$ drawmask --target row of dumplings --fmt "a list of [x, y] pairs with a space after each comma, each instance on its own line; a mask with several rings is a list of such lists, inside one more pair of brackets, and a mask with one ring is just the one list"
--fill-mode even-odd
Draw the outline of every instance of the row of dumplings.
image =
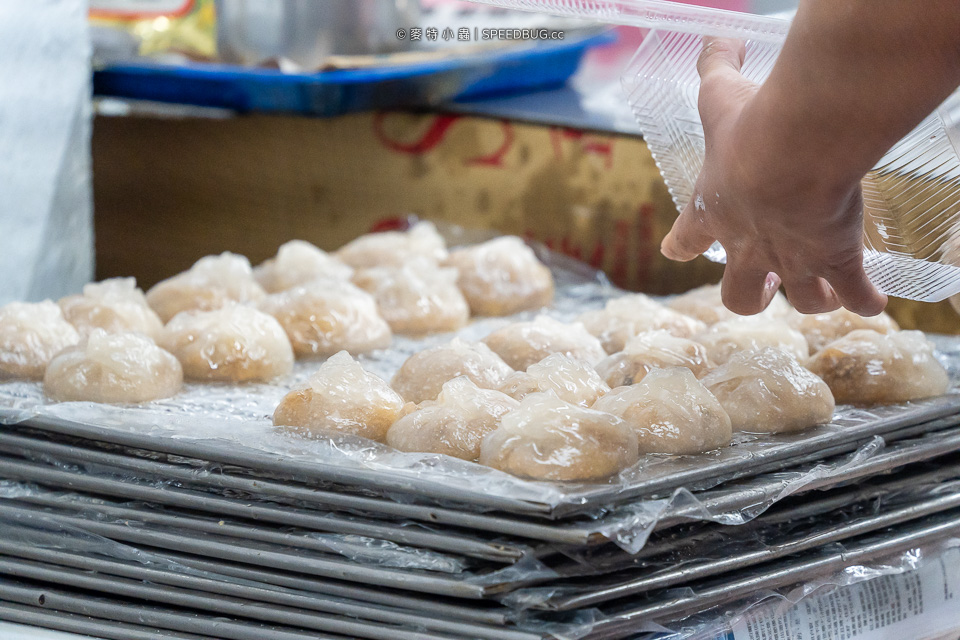
[[717, 307], [720, 289], [712, 285], [680, 296], [666, 306], [639, 294], [613, 299], [603, 310], [585, 314], [569, 325], [545, 316], [507, 325], [475, 343], [457, 340], [410, 356], [388, 383], [364, 369], [345, 352], [328, 359], [306, 385], [289, 393], [275, 410], [274, 424], [303, 434], [322, 437], [347, 433], [379, 441], [402, 451], [437, 453], [473, 461], [523, 477], [556, 480], [600, 480], [635, 464], [640, 454], [696, 454], [729, 445], [734, 431], [757, 433], [794, 432], [831, 421], [836, 402], [865, 405], [906, 401], [944, 394], [950, 381], [921, 332], [900, 331], [890, 317], [862, 318], [844, 310], [813, 316], [800, 316], [782, 299], [760, 317], [742, 318]]
[[180, 388], [183, 378], [206, 381], [265, 381], [290, 372], [295, 358], [326, 357], [343, 349], [356, 355], [389, 346], [393, 332], [418, 335], [460, 329], [472, 315], [500, 315], [548, 305], [554, 295], [551, 273], [518, 237], [505, 237], [450, 252], [432, 224], [421, 221], [406, 232], [386, 232], [361, 236], [331, 255], [304, 241], [291, 241], [282, 246], [275, 257], [252, 269], [246, 258], [228, 253], [203, 258], [187, 271], [160, 282], [144, 294], [132, 278], [118, 278], [87, 285], [82, 294], [40, 303], [12, 303], [0, 309], [0, 379], [45, 379], [47, 393], [52, 399], [109, 402], [141, 402], [171, 396]]

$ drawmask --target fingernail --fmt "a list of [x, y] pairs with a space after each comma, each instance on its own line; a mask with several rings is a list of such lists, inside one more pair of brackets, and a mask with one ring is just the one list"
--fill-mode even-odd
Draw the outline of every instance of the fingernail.
[[675, 259], [675, 255], [672, 251], [668, 241], [670, 236], [667, 236], [661, 243], [660, 250], [661, 254], [668, 259], [673, 260]]
[[774, 292], [779, 288], [781, 284], [781, 280], [777, 274], [771, 272], [766, 275], [765, 281], [765, 290], [768, 291], [773, 290]]

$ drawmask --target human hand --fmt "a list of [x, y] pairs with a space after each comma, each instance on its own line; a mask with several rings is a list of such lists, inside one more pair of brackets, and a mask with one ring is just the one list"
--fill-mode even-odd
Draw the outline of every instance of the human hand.
[[777, 106], [790, 94], [770, 95], [740, 75], [745, 46], [738, 40], [706, 39], [698, 64], [701, 81], [699, 109], [704, 129], [706, 148], [705, 159], [692, 198], [661, 245], [662, 254], [671, 259], [688, 262], [708, 249], [717, 239], [728, 255], [722, 286], [723, 303], [732, 311], [749, 316], [765, 309], [782, 282], [789, 300], [802, 313], [827, 312], [843, 306], [866, 317], [882, 312], [887, 300], [867, 278], [862, 263], [863, 246], [862, 203], [859, 176], [818, 159], [815, 149], [800, 150], [808, 132], [780, 121]]

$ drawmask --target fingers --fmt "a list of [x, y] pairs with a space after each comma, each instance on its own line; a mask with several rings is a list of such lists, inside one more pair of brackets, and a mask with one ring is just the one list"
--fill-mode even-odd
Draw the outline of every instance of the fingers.
[[807, 314], [824, 313], [838, 309], [841, 305], [840, 300], [828, 282], [822, 278], [817, 277], [801, 278], [790, 278], [784, 282], [786, 294], [788, 299], [797, 311]]
[[736, 261], [730, 261], [725, 269], [721, 287], [722, 304], [732, 311], [741, 315], [752, 315], [763, 311], [774, 297], [780, 285], [780, 279], [776, 274], [757, 269], [752, 266], [742, 266]]
[[669, 259], [680, 261], [690, 261], [704, 252], [712, 245], [715, 240], [705, 229], [701, 216], [697, 214], [695, 206], [696, 200], [688, 204], [674, 223], [670, 231], [661, 243], [661, 253]]
[[857, 252], [840, 265], [829, 270], [825, 277], [835, 292], [842, 306], [853, 312], [863, 316], [875, 316], [883, 311], [887, 303], [887, 297], [879, 292], [867, 276], [863, 267], [861, 252]]

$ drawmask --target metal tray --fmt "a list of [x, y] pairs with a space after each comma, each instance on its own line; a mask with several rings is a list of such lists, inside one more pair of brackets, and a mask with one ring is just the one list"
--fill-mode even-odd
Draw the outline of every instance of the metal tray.
[[845, 543], [842, 549], [835, 551], [821, 550], [754, 568], [746, 572], [736, 572], [732, 575], [686, 585], [681, 593], [667, 593], [638, 604], [630, 603], [615, 611], [605, 611], [604, 619], [598, 622], [585, 638], [589, 640], [618, 640], [639, 632], [642, 626], [652, 622], [665, 623], [674, 622], [719, 606], [724, 606], [763, 591], [782, 589], [827, 576], [853, 566], [874, 562], [895, 554], [944, 541], [960, 534], [960, 516], [954, 514], [929, 517], [921, 522], [893, 528], [881, 535], [870, 536], [861, 541]]
[[[641, 497], [663, 494], [684, 486], [689, 488], [757, 474], [816, 459], [826, 451], [835, 454], [854, 450], [872, 438], [960, 412], [960, 393], [909, 404], [881, 407], [870, 411], [876, 418], [864, 421], [857, 415], [799, 434], [778, 434], [699, 456], [680, 456], [656, 467], [652, 472], [639, 472], [619, 483], [601, 484], [554, 484], [557, 503], [551, 504], [472, 490], [464, 486], [442, 481], [441, 473], [436, 477], [335, 465], [328, 461], [318, 464], [248, 449], [233, 443], [158, 437], [50, 417], [35, 417], [24, 420], [22, 424], [37, 429], [140, 449], [253, 469], [310, 484], [330, 482], [371, 491], [378, 495], [402, 494], [420, 503], [427, 499], [455, 504], [472, 510], [495, 509], [517, 514], [547, 518], [562, 518], [592, 512]], [[0, 419], [16, 422], [17, 411], [0, 410]]]
[[38, 627], [110, 640], [210, 640], [211, 636], [202, 636], [163, 630], [132, 624], [46, 609], [36, 606], [25, 606], [0, 599], [0, 619], [9, 622]]
[[[0, 555], [32, 560], [49, 564], [155, 582], [159, 584], [204, 584], [213, 592], [231, 596], [232, 585], [247, 585], [262, 589], [297, 594], [325, 601], [353, 602], [366, 607], [364, 617], [380, 618], [381, 610], [427, 613], [440, 620], [474, 623], [482, 627], [502, 627], [509, 622], [510, 611], [493, 603], [457, 600], [441, 597], [398, 594], [386, 590], [361, 586], [352, 583], [242, 564], [213, 558], [197, 556], [159, 549], [146, 550], [125, 545], [117, 553], [120, 542], [109, 546], [115, 553], [105, 552], [103, 541], [94, 537], [81, 535], [75, 530], [38, 529], [20, 525], [1, 525], [4, 536], [0, 541]], [[192, 577], [207, 578], [203, 583], [190, 583]]]
[[[10, 427], [0, 432], [0, 451], [17, 455], [50, 456], [77, 464], [94, 464], [126, 471], [138, 477], [158, 477], [208, 489], [236, 491], [289, 504], [305, 504], [310, 506], [394, 520], [398, 518], [496, 533], [503, 533], [540, 540], [553, 540], [557, 535], [552, 525], [489, 514], [482, 514], [439, 507], [410, 504], [387, 499], [314, 488], [297, 483], [237, 474], [200, 460], [180, 460], [176, 463], [142, 458], [129, 449], [108, 451], [96, 446], [98, 442], [70, 437], [67, 441], [56, 441], [49, 439], [58, 435]], [[561, 538], [556, 542], [565, 542], [568, 538]]]
[[[818, 527], [779, 539], [775, 538], [763, 541], [761, 548], [739, 551], [726, 557], [699, 558], [695, 555], [687, 558], [674, 558], [675, 567], [659, 570], [644, 568], [610, 577], [592, 576], [590, 587], [582, 586], [579, 593], [559, 594], [548, 599], [536, 608], [561, 611], [583, 608], [618, 599], [675, 587], [731, 571], [740, 571], [763, 563], [806, 552], [821, 546], [836, 543], [898, 525], [914, 521], [927, 516], [948, 511], [960, 520], [960, 491], [952, 494], [926, 500], [910, 505], [882, 511], [875, 515], [855, 518], [845, 523]], [[732, 535], [727, 538], [727, 545], [736, 544], [736, 538]], [[656, 557], [649, 557], [648, 562], [652, 564], [658, 563]]]
[[[866, 517], [854, 517], [841, 524], [832, 524], [768, 541], [769, 547], [757, 550], [747, 547], [727, 558], [686, 562], [682, 570], [665, 572], [655, 568], [630, 570], [631, 564], [656, 562], [655, 556], [674, 552], [688, 540], [666, 538], [649, 546], [638, 559], [620, 552], [595, 558], [595, 573], [616, 573], [610, 578], [592, 578], [585, 589], [577, 579], [584, 573], [565, 572], [560, 565], [547, 563], [557, 572], [537, 574], [522, 570], [498, 575], [496, 565], [475, 567], [472, 574], [435, 574], [347, 562], [337, 557], [324, 556], [289, 545], [264, 544], [264, 536], [241, 537], [248, 531], [242, 528], [235, 537], [219, 532], [184, 536], [182, 532], [191, 530], [188, 513], [171, 521], [148, 512], [149, 506], [117, 508], [108, 503], [102, 506], [80, 499], [81, 509], [76, 509], [62, 497], [39, 490], [23, 497], [6, 499], [3, 516], [29, 526], [33, 523], [53, 523], [126, 543], [207, 556], [243, 564], [283, 569], [318, 578], [359, 581], [394, 589], [404, 589], [453, 597], [479, 599], [500, 596], [538, 583], [557, 592], [535, 607], [551, 610], [568, 610], [707, 577], [724, 571], [742, 569], [831, 542], [835, 542], [934, 513], [960, 507], [960, 492], [932, 496], [911, 505], [891, 504]], [[699, 533], [701, 539], [716, 534], [727, 545], [756, 537], [758, 529], [795, 518], [827, 513], [838, 506], [838, 496], [812, 494], [809, 499], [759, 518], [749, 526], [729, 528], [718, 525]], [[840, 491], [840, 503], [848, 505], [857, 500], [871, 500], [907, 486], [919, 490], [921, 480], [935, 482], [947, 476], [945, 469], [921, 469], [915, 474], [904, 474], [872, 487], [859, 487]], [[113, 519], [130, 514], [130, 522], [103, 522], [98, 517], [106, 515]], [[0, 553], [15, 554], [15, 548], [0, 542]], [[950, 469], [960, 475], [956, 459]], [[689, 543], [695, 543], [698, 535], [690, 535]], [[73, 548], [62, 542], [61, 548]]]
[[298, 527], [308, 530], [372, 537], [402, 544], [503, 562], [513, 561], [522, 555], [522, 548], [490, 543], [463, 535], [453, 536], [382, 520], [364, 520], [358, 517], [285, 507], [248, 500], [233, 499], [171, 486], [157, 486], [145, 480], [139, 481], [80, 473], [0, 455], [0, 477], [95, 494], [149, 502], [211, 513], [221, 517], [232, 517]]
[[[95, 596], [90, 594], [45, 585], [39, 586], [35, 582], [0, 578], [0, 605], [7, 608], [11, 604], [32, 607], [38, 612], [48, 612], [53, 611], [98, 619], [226, 640], [347, 640], [349, 636], [329, 634], [280, 626], [262, 624], [213, 614], [202, 614], [192, 611], [146, 605], [141, 602]], [[0, 616], [7, 615], [4, 608], [0, 608]]]
[[72, 528], [127, 544], [154, 547], [271, 568], [278, 568], [314, 576], [344, 580], [391, 589], [420, 592], [469, 599], [479, 599], [487, 596], [491, 587], [440, 574], [363, 565], [339, 558], [324, 557], [291, 547], [283, 547], [222, 536], [208, 535], [189, 537], [174, 529], [136, 527], [119, 524], [100, 522], [70, 515], [42, 510], [24, 505], [15, 505], [4, 503], [3, 516], [9, 521], [15, 518], [22, 523], [44, 522]]
[[874, 507], [878, 504], [895, 506], [937, 493], [944, 482], [960, 480], [960, 456], [955, 455], [929, 463], [920, 463], [849, 485], [798, 494], [785, 499], [751, 521], [740, 524], [732, 531], [729, 526], [708, 522], [701, 522], [655, 531], [640, 552], [629, 554], [611, 544], [600, 547], [550, 547], [549, 553], [561, 553], [602, 573], [611, 567], [616, 570], [645, 562], [649, 557], [674, 553], [694, 547], [707, 548], [720, 548], [729, 543], [732, 537], [743, 539], [756, 534], [757, 530], [823, 516], [863, 503], [869, 504]]
[[[477, 533], [434, 526], [432, 531], [420, 532], [396, 522], [374, 520], [369, 527], [355, 516], [329, 513], [219, 496], [178, 487], [156, 486], [157, 479], [166, 479], [162, 474], [151, 480], [136, 483], [119, 478], [81, 474], [59, 467], [0, 456], [4, 463], [0, 475], [8, 478], [128, 500], [139, 500], [212, 514], [219, 519], [230, 517], [296, 527], [307, 530], [330, 531], [380, 537], [413, 546], [439, 549], [444, 552], [505, 562], [514, 561], [529, 548], [524, 542], [506, 539], [486, 540]], [[655, 526], [661, 530], [700, 518], [705, 508], [712, 514], [733, 513], [770, 503], [785, 490], [783, 475], [775, 473], [727, 485], [697, 494], [700, 505], [681, 504], [665, 508]], [[833, 477], [812, 480], [797, 491], [819, 489], [893, 470], [905, 465], [945, 455], [960, 450], [960, 428], [949, 428], [923, 437], [902, 441], [865, 460], [849, 464]], [[634, 514], [630, 511], [632, 504], [620, 510], [614, 510], [601, 519], [578, 522], [535, 525], [549, 541], [575, 545], [606, 542], [600, 531], [612, 536], [622, 527], [631, 527]], [[494, 526], [526, 537], [532, 533], [521, 521], [513, 532], [507, 520], [498, 517]], [[469, 513], [472, 520], [481, 520], [487, 516]]]
[[[381, 612], [380, 621], [375, 621], [376, 614], [369, 611], [364, 619], [357, 619], [353, 608], [342, 602], [325, 601], [314, 596], [303, 596], [239, 585], [219, 584], [220, 594], [196, 587], [205, 586], [203, 579], [184, 577], [181, 582], [191, 583], [190, 587], [172, 585], [172, 580], [159, 584], [151, 579], [143, 580], [111, 575], [107, 577], [96, 573], [0, 555], [0, 575], [137, 600], [162, 605], [203, 610], [219, 614], [252, 619], [272, 624], [280, 624], [350, 637], [367, 638], [375, 640], [444, 640], [450, 635], [473, 637], [485, 640], [537, 640], [539, 636], [502, 629], [480, 628], [475, 625], [425, 619], [422, 614]], [[219, 595], [224, 591], [232, 591], [232, 595]]]
[[[281, 640], [294, 640], [297, 627], [319, 631], [352, 629], [356, 638], [443, 638], [426, 631], [405, 631], [362, 621], [347, 621], [275, 604], [267, 604], [159, 583], [152, 583], [64, 568], [62, 562], [52, 565], [0, 555], [0, 573], [34, 581], [54, 583], [56, 587], [18, 582], [0, 577], [0, 600], [43, 606], [72, 613], [86, 613], [130, 623], [132, 611], [143, 611], [140, 621], [163, 628], [194, 632], [208, 632], [196, 614], [159, 609], [156, 602], [288, 625], [257, 637]], [[586, 637], [592, 640], [614, 640], [638, 633], [651, 622], [668, 623], [772, 589], [780, 589], [827, 576], [848, 567], [877, 561], [894, 554], [941, 541], [960, 534], [960, 515], [954, 512], [894, 527], [879, 535], [868, 536], [846, 542], [841, 550], [830, 545], [787, 559], [689, 584], [682, 591], [660, 591], [653, 597], [637, 602], [633, 599], [618, 608], [599, 611]], [[483, 635], [471, 630], [467, 636], [453, 635], [451, 626], [444, 637], [501, 638], [512, 640], [535, 640], [552, 634], [521, 630], [502, 630], [513, 635]], [[64, 589], [64, 585], [112, 594], [112, 600]], [[119, 597], [149, 601], [150, 606], [138, 606], [115, 600]], [[310, 604], [311, 612], [323, 607], [325, 603]], [[551, 620], [546, 616], [538, 622], [549, 626]], [[232, 639], [252, 636], [216, 635]], [[233, 619], [224, 621], [229, 627], [239, 621]], [[241, 589], [244, 594], [253, 595], [253, 590]], [[220, 635], [228, 632], [227, 627], [219, 629]], [[277, 592], [268, 590], [273, 599]]]

